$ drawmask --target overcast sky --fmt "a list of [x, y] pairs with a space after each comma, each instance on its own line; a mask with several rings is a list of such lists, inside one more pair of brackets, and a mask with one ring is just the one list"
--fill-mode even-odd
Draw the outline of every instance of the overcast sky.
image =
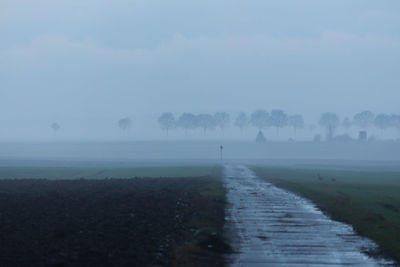
[[109, 0], [0, 0], [0, 120], [7, 123], [19, 121], [48, 121], [81, 118], [97, 120], [104, 118], [112, 120], [125, 116], [136, 118], [149, 118], [163, 111], [182, 112], [212, 112], [224, 110], [234, 113], [242, 110], [250, 112], [257, 108], [282, 108], [290, 113], [299, 112], [310, 117], [323, 111], [334, 111], [344, 115], [367, 109], [377, 112], [400, 113], [400, 1], [352, 0], [323, 1], [319, 0], [286, 1], [234, 0], [171, 1], [167, 0]]

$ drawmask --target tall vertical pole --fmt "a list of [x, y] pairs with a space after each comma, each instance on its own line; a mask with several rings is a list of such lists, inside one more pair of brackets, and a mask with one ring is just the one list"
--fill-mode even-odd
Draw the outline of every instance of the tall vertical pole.
[[220, 147], [220, 160], [222, 163], [223, 156], [223, 152], [222, 154], [223, 150], [223, 146], [221, 144]]

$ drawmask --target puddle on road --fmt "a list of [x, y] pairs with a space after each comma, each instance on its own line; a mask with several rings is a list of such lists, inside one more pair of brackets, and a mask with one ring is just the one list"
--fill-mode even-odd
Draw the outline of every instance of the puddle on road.
[[347, 265], [354, 266], [379, 266], [392, 265], [393, 263], [387, 260], [378, 260], [369, 257], [361, 251], [377, 249], [377, 245], [368, 239], [357, 236], [351, 226], [339, 222], [333, 221], [326, 216], [309, 201], [294, 194], [286, 191], [258, 178], [245, 166], [226, 165], [224, 171], [224, 180], [227, 191], [227, 197], [229, 204], [226, 210], [226, 232], [233, 248], [236, 253], [228, 255], [228, 262], [233, 266], [322, 266], [326, 265], [335, 266]]

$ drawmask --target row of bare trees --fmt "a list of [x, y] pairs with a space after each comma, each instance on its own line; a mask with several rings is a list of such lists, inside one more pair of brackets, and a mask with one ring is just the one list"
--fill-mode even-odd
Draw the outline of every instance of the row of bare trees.
[[[330, 112], [322, 113], [317, 124], [326, 130], [326, 140], [333, 139], [338, 128], [341, 127], [347, 131], [351, 128], [361, 130], [365, 130], [374, 127], [383, 131], [390, 129], [395, 129], [400, 131], [400, 115], [396, 114], [389, 114], [381, 113], [376, 115], [372, 112], [368, 110], [354, 114], [353, 118], [345, 117], [342, 121], [337, 114]], [[205, 113], [197, 114], [186, 112], [177, 117], [172, 112], [164, 112], [158, 118], [158, 122], [162, 129], [164, 129], [167, 135], [171, 130], [179, 128], [184, 130], [186, 136], [190, 130], [201, 129], [205, 135], [209, 130], [219, 129], [223, 136], [227, 127], [231, 126], [231, 116], [226, 112], [219, 112], [212, 114]], [[259, 109], [248, 115], [244, 112], [239, 113], [232, 122], [234, 126], [239, 128], [242, 133], [247, 127], [251, 126], [261, 131], [268, 128], [274, 127], [278, 136], [280, 129], [286, 127], [292, 127], [295, 137], [297, 130], [305, 127], [305, 122], [302, 115], [299, 114], [289, 115], [284, 111], [280, 109], [274, 109], [269, 112], [263, 109]], [[118, 127], [124, 131], [130, 128], [132, 123], [129, 117], [118, 119]], [[60, 130], [61, 126], [58, 122], [54, 122], [50, 126], [55, 132]]]
[[[193, 130], [199, 128], [203, 130], [204, 134], [209, 130], [219, 128], [223, 135], [226, 128], [229, 127], [231, 122], [229, 113], [223, 112], [218, 112], [214, 114], [200, 114], [196, 115], [191, 113], [182, 113], [179, 117], [175, 118], [174, 114], [170, 112], [165, 112], [159, 116], [158, 121], [161, 127], [168, 133], [171, 129], [180, 128], [184, 129], [186, 135], [189, 130]], [[249, 116], [243, 112], [239, 113], [233, 122], [234, 126], [238, 127], [242, 132], [247, 126], [252, 126], [260, 130], [271, 127], [275, 127], [278, 135], [280, 129], [284, 127], [289, 126], [293, 128], [295, 132], [299, 129], [304, 127], [305, 124], [302, 115], [287, 115], [283, 110], [275, 109], [270, 112], [261, 109], [254, 112]]]
[[367, 110], [355, 114], [352, 119], [345, 117], [341, 122], [338, 115], [331, 112], [327, 112], [322, 114], [319, 121], [319, 125], [325, 128], [327, 133], [327, 139], [333, 139], [336, 129], [341, 126], [346, 130], [348, 130], [353, 127], [356, 127], [357, 129], [366, 130], [369, 128], [374, 127], [383, 131], [389, 129], [393, 129], [400, 130], [400, 115], [396, 114], [386, 114], [382, 113], [375, 115], [372, 111]]
[[225, 112], [218, 112], [212, 115], [210, 114], [201, 114], [195, 115], [191, 113], [183, 113], [177, 118], [170, 112], [165, 112], [157, 119], [161, 127], [166, 131], [167, 135], [171, 129], [178, 128], [183, 128], [186, 136], [189, 130], [194, 130], [200, 127], [203, 131], [205, 135], [207, 131], [208, 131], [219, 127], [223, 135], [225, 130], [230, 124], [230, 115]]
[[[371, 127], [374, 127], [381, 130], [394, 129], [400, 130], [400, 115], [394, 114], [387, 114], [381, 113], [376, 115], [372, 112], [368, 110], [354, 114], [353, 118], [345, 117], [342, 121], [337, 114], [332, 112], [326, 112], [320, 115], [318, 125], [326, 130], [326, 139], [332, 139], [335, 135], [337, 128], [342, 127], [348, 131], [351, 127], [361, 130], [366, 130]], [[286, 127], [291, 127], [294, 131], [296, 137], [297, 130], [305, 127], [305, 122], [303, 116], [299, 114], [289, 115], [284, 111], [280, 109], [274, 109], [269, 112], [263, 109], [258, 109], [249, 115], [243, 112], [239, 113], [233, 122], [234, 126], [239, 128], [241, 132], [247, 127], [251, 126], [261, 131], [274, 126], [278, 136], [280, 129]], [[191, 113], [182, 113], [179, 117], [175, 118], [174, 114], [170, 112], [164, 112], [158, 119], [160, 126], [168, 133], [171, 129], [180, 128], [184, 129], [187, 135], [188, 130], [193, 130], [199, 128], [203, 129], [204, 135], [209, 130], [220, 128], [223, 134], [226, 128], [230, 126], [230, 115], [225, 112], [218, 112], [214, 114], [200, 114], [196, 115]]]

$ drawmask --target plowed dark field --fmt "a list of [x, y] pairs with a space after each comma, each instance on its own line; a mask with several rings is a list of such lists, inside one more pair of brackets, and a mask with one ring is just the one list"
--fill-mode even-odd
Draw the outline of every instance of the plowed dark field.
[[85, 180], [60, 180], [56, 181], [32, 179], [28, 180], [0, 180], [0, 266], [173, 266], [223, 266], [222, 253], [230, 249], [222, 241], [221, 235], [224, 219], [224, 197], [220, 180], [212, 177], [199, 177], [197, 178], [148, 178]]

